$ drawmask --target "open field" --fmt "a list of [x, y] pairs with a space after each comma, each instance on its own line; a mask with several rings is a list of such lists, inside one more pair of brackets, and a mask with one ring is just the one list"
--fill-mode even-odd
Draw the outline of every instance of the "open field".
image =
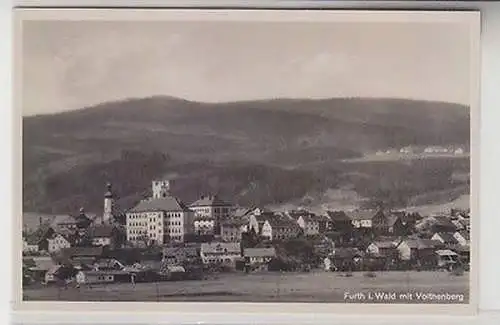
[[[453, 275], [447, 272], [377, 272], [375, 277], [367, 277], [361, 272], [354, 273], [352, 277], [346, 277], [339, 273], [319, 272], [308, 273], [289, 273], [221, 274], [217, 278], [200, 281], [188, 281], [132, 284], [128, 283], [97, 285], [91, 288], [83, 287], [78, 289], [73, 287], [66, 289], [53, 286], [40, 288], [25, 288], [22, 293], [25, 301], [43, 300], [48, 301], [62, 300], [67, 301], [191, 301], [280, 302], [395, 303], [467, 303], [469, 296], [469, 278], [468, 273], [462, 276]], [[423, 299], [421, 293], [447, 294], [456, 296], [439, 300]], [[380, 297], [374, 296], [381, 293], [393, 294], [392, 296]], [[457, 298], [462, 294], [463, 300]]]

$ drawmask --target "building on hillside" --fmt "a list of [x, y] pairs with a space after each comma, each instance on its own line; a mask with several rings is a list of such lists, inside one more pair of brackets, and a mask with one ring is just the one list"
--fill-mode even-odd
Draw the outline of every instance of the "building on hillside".
[[196, 264], [200, 259], [200, 251], [201, 247], [199, 248], [191, 246], [179, 246], [175, 247], [163, 247], [163, 256], [162, 261], [165, 266], [176, 266], [188, 264]]
[[27, 252], [29, 251], [33, 252], [34, 251], [48, 251], [48, 240], [55, 232], [54, 228], [48, 224], [41, 224], [38, 229], [34, 232], [26, 236], [23, 241], [23, 251]]
[[373, 229], [375, 233], [379, 235], [383, 235], [406, 236], [413, 233], [415, 227], [416, 221], [416, 216], [402, 211], [387, 211], [379, 210], [374, 216], [372, 220]]
[[214, 218], [208, 216], [196, 215], [195, 215], [193, 221], [194, 230], [195, 234], [202, 235], [214, 235], [215, 233], [216, 222]]
[[39, 250], [39, 243], [37, 239], [29, 238], [23, 238], [23, 253], [29, 254], [30, 253], [37, 253]]
[[231, 215], [233, 208], [232, 204], [226, 202], [221, 199], [216, 195], [210, 195], [208, 196], [203, 196], [198, 200], [192, 203], [189, 207], [194, 213], [196, 217], [202, 217], [213, 220], [213, 228], [216, 235], [220, 235], [220, 223], [222, 219], [227, 218]]
[[83, 207], [81, 209], [80, 207], [79, 213], [74, 219], [76, 223], [76, 226], [77, 230], [84, 230], [88, 228], [93, 222], [93, 220], [87, 216]]
[[454, 233], [457, 230], [450, 217], [444, 216], [431, 216], [424, 219], [418, 224], [417, 229], [421, 231], [425, 230], [432, 233], [446, 232], [450, 232]]
[[262, 233], [262, 228], [266, 220], [274, 218], [278, 218], [281, 217], [277, 215], [273, 212], [269, 211], [265, 211], [257, 208], [249, 214], [248, 221], [248, 231], [252, 231], [259, 235]]
[[276, 251], [274, 247], [268, 248], [245, 248], [243, 252], [243, 257], [246, 265], [253, 269], [257, 267], [261, 270], [267, 270], [267, 265], [272, 259], [276, 257]]
[[352, 211], [346, 211], [345, 213], [350, 220], [354, 228], [358, 229], [360, 228], [371, 229], [373, 226], [373, 219], [376, 215], [381, 217], [380, 212], [381, 211], [369, 210], [354, 210]]
[[116, 225], [106, 224], [96, 224], [98, 225], [91, 226], [88, 231], [88, 235], [91, 241], [92, 246], [106, 246], [112, 249], [120, 248], [125, 240], [125, 230]]
[[279, 217], [275, 218], [268, 218], [264, 223], [261, 230], [261, 236], [269, 240], [286, 240], [292, 238], [296, 238], [302, 231], [299, 225], [291, 219], [287, 219], [283, 217]]
[[74, 216], [68, 215], [57, 215], [53, 220], [51, 226], [55, 229], [65, 231], [74, 231], [78, 230], [78, 222]]
[[242, 238], [242, 234], [244, 231], [245, 222], [242, 220], [235, 217], [231, 218], [227, 218], [221, 221], [221, 228], [220, 232], [221, 236], [221, 240], [224, 242], [241, 242]]
[[296, 221], [303, 230], [306, 236], [312, 236], [317, 235], [321, 233], [325, 233], [329, 226], [329, 218], [325, 216], [320, 216], [310, 212], [301, 210], [293, 211], [289, 212], [290, 217]]
[[387, 257], [392, 257], [396, 256], [398, 252], [396, 248], [396, 244], [392, 241], [374, 241], [367, 246], [366, 253], [367, 253], [371, 255], [379, 255]]
[[240, 243], [225, 243], [215, 242], [213, 243], [202, 243], [200, 253], [201, 258], [204, 264], [220, 264], [230, 266], [235, 266], [236, 262], [241, 259], [241, 247]]
[[153, 181], [153, 197], [140, 202], [126, 214], [126, 223], [127, 241], [135, 243], [144, 243], [144, 242], [161, 245], [170, 242], [183, 242], [185, 234], [194, 233], [194, 213], [181, 201], [178, 198], [171, 196], [169, 192], [156, 193], [155, 191], [165, 191], [165, 187], [157, 187]]
[[75, 243], [77, 235], [76, 233], [69, 231], [62, 231], [62, 230], [55, 233], [49, 238], [47, 239], [48, 245], [48, 252], [50, 253], [54, 253], [58, 252], [63, 249], [72, 247]]
[[353, 230], [353, 225], [351, 220], [347, 214], [343, 211], [327, 211], [327, 214], [329, 218], [329, 230], [331, 231], [335, 231], [343, 233], [349, 233]]
[[401, 261], [406, 262], [410, 265], [420, 265], [424, 266], [427, 265], [432, 266], [434, 262], [435, 254], [436, 250], [444, 248], [444, 244], [440, 242], [435, 240], [423, 239], [404, 239], [396, 242], [396, 248], [399, 253], [399, 258]]
[[302, 215], [298, 217], [297, 222], [300, 228], [302, 228], [304, 235], [309, 236], [314, 236], [319, 234], [320, 232], [320, 224], [319, 220], [316, 216], [310, 215]]
[[450, 246], [456, 245], [459, 244], [458, 240], [454, 237], [454, 233], [442, 232], [438, 232], [440, 233], [435, 233], [431, 238], [431, 240], [435, 240], [440, 242], [444, 244], [449, 247]]

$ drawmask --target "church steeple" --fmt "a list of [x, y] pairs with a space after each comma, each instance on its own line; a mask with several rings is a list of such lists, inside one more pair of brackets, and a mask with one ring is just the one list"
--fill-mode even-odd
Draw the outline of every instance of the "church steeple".
[[103, 217], [102, 219], [103, 223], [109, 223], [112, 219], [113, 215], [113, 206], [114, 196], [112, 191], [112, 187], [111, 183], [107, 183], [106, 188], [107, 186], [107, 191], [105, 192], [104, 199], [104, 206]]

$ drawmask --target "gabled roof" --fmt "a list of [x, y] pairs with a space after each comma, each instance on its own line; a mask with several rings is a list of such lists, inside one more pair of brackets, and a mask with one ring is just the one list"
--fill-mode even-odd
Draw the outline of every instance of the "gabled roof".
[[73, 216], [69, 215], [58, 215], [54, 217], [51, 223], [51, 227], [52, 226], [58, 227], [56, 226], [72, 225], [77, 224], [77, 220]]
[[241, 226], [245, 224], [245, 221], [238, 218], [226, 218], [221, 221], [221, 226], [232, 227], [237, 227]]
[[301, 216], [306, 223], [312, 222], [311, 223], [327, 222], [328, 221], [328, 217], [319, 215], [311, 214], [307, 214], [309, 215], [301, 215], [297, 217], [297, 221]]
[[457, 244], [458, 242], [454, 236], [453, 237], [453, 233], [449, 233], [441, 232], [436, 234], [438, 235], [443, 239], [445, 243], [450, 244]]
[[352, 211], [349, 211], [345, 212], [349, 219], [351, 220], [355, 220], [359, 221], [364, 220], [372, 220], [375, 215], [377, 214], [377, 210], [356, 210]]
[[217, 253], [231, 253], [229, 252], [236, 253], [240, 253], [241, 251], [240, 243], [216, 243], [212, 242], [214, 243], [202, 243], [201, 246], [201, 252], [205, 254], [210, 253], [214, 254]]
[[410, 248], [417, 249], [431, 249], [442, 246], [442, 244], [440, 241], [427, 239], [409, 239], [405, 241], [408, 245]]
[[273, 218], [267, 219], [268, 222], [272, 228], [294, 228], [299, 229], [300, 227], [296, 222], [290, 219], [286, 219], [282, 217], [277, 217], [279, 218]]
[[246, 257], [272, 257], [276, 256], [276, 252], [274, 247], [270, 247], [272, 248], [245, 248], [244, 250], [244, 254], [242, 254]]
[[359, 249], [355, 248], [348, 247], [346, 248], [335, 248], [334, 251], [334, 257], [337, 258], [352, 258], [356, 256], [361, 256], [363, 255], [361, 251]]
[[249, 215], [254, 209], [250, 208], [244, 208], [238, 207], [233, 213], [234, 216], [237, 217], [241, 217]]
[[396, 244], [392, 241], [375, 241], [371, 243], [379, 248], [385, 249], [394, 248], [396, 247]]
[[130, 212], [137, 212], [156, 211], [179, 212], [185, 212], [189, 211], [185, 204], [178, 199], [172, 196], [168, 196], [163, 198], [152, 198], [139, 202], [135, 207], [130, 210]]
[[67, 231], [59, 230], [51, 235], [49, 239], [54, 239], [58, 236], [60, 236], [70, 243], [74, 243], [76, 239], [76, 235], [74, 233]]
[[389, 213], [386, 218], [387, 222], [387, 224], [389, 227], [394, 226], [394, 225], [396, 222], [398, 220], [403, 217], [397, 214]]
[[198, 200], [189, 205], [191, 206], [190, 207], [227, 207], [231, 206], [231, 204], [226, 202], [221, 199], [216, 195], [214, 196], [203, 196]]
[[431, 220], [434, 220], [435, 224], [441, 226], [451, 227], [455, 227], [455, 225], [453, 224], [451, 219], [445, 216], [435, 216], [431, 217]]
[[34, 266], [31, 266], [30, 269], [35, 270], [43, 271], [47, 271], [54, 267], [56, 264], [52, 259], [51, 257], [33, 257]]
[[43, 224], [39, 226], [37, 230], [28, 236], [27, 235], [26, 242], [30, 245], [39, 245], [42, 240], [46, 239], [50, 236], [51, 236], [54, 231], [54, 229], [48, 224]]
[[327, 211], [328, 216], [329, 216], [332, 221], [351, 221], [351, 220], [347, 214], [343, 211]]

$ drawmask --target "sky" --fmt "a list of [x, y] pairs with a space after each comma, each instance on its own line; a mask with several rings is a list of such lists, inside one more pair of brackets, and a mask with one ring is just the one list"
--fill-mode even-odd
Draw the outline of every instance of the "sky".
[[470, 32], [466, 24], [408, 22], [404, 23], [358, 22], [319, 23], [200, 21], [185, 22], [67, 21], [27, 21], [23, 23], [22, 46], [22, 99], [23, 115], [47, 114], [83, 108], [108, 101], [157, 95], [167, 95], [196, 101], [217, 102], [273, 98], [385, 97], [444, 101], [469, 105], [470, 97]]

